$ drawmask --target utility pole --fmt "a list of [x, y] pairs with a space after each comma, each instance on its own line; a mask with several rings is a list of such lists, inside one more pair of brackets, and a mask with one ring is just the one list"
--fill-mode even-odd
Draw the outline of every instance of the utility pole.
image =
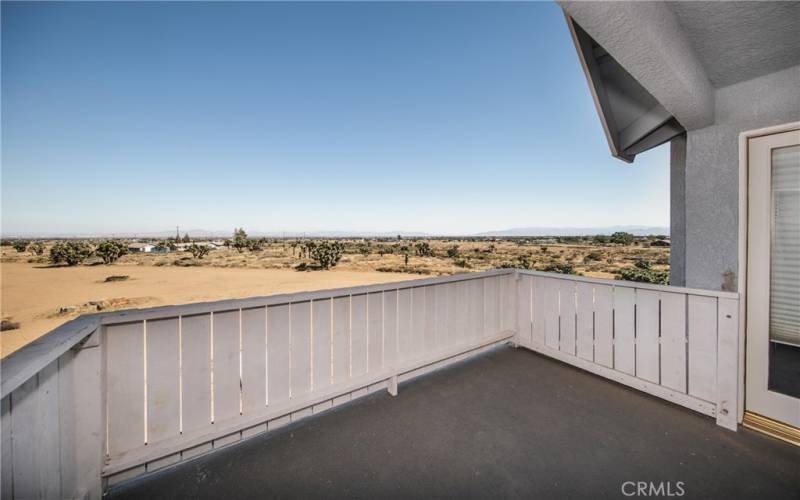
[[176, 226], [176, 242], [178, 242], [180, 241], [179, 226]]

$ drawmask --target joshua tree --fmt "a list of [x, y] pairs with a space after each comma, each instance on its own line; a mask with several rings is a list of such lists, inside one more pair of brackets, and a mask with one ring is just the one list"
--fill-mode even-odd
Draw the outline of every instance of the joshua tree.
[[40, 256], [44, 254], [45, 248], [45, 244], [40, 241], [36, 241], [29, 246], [29, 250], [35, 254]]
[[420, 242], [415, 244], [415, 248], [417, 256], [426, 257], [433, 257], [433, 251], [429, 243], [425, 242]]
[[109, 265], [111, 264], [127, 253], [127, 247], [123, 244], [117, 241], [112, 240], [108, 240], [100, 243], [94, 252], [103, 259], [104, 264]]
[[193, 257], [197, 259], [201, 259], [210, 252], [211, 248], [206, 245], [199, 245], [195, 243], [191, 243], [193, 244], [187, 249], [193, 256]]
[[23, 252], [28, 248], [29, 242], [26, 240], [15, 240], [12, 246], [18, 252]]
[[248, 238], [247, 234], [243, 228], [236, 228], [233, 235], [233, 239], [232, 246], [240, 253], [244, 251], [248, 246]]
[[93, 254], [91, 246], [82, 241], [69, 241], [65, 242], [57, 242], [50, 250], [50, 258], [52, 262], [56, 264], [61, 263], [65, 263], [70, 266], [74, 266], [80, 264]]
[[335, 266], [339, 261], [342, 255], [343, 247], [341, 243], [337, 242], [332, 242], [324, 241], [318, 245], [315, 244], [311, 247], [309, 255], [318, 265], [322, 269], [328, 269]]
[[459, 255], [459, 246], [457, 245], [453, 245], [447, 249], [447, 253], [448, 257], [453, 258], [457, 258]]
[[611, 243], [623, 244], [624, 245], [629, 245], [634, 242], [634, 235], [626, 232], [616, 232], [611, 235], [610, 239]]

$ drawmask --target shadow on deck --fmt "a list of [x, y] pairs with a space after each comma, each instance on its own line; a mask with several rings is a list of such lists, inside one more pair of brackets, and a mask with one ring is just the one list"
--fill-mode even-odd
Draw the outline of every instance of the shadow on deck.
[[[504, 347], [401, 385], [398, 397], [379, 392], [329, 412], [115, 487], [109, 493], [109, 498], [243, 498], [526, 497], [553, 497], [619, 498], [624, 482], [648, 481], [678, 494], [680, 481], [686, 498], [798, 498], [800, 487], [800, 449], [742, 428], [736, 434], [717, 426], [713, 420], [531, 352]], [[625, 492], [633, 492], [636, 486], [628, 484]]]

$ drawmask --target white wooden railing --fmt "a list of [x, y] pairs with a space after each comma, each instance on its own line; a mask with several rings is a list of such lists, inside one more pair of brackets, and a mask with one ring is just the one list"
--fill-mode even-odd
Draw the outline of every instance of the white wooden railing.
[[719, 424], [736, 428], [738, 341], [738, 300], [735, 294], [621, 282], [509, 269], [371, 286], [89, 315], [70, 322], [2, 360], [2, 498], [95, 498], [111, 484], [181, 461], [325, 410], [377, 390], [397, 393], [397, 383], [508, 341], [717, 418]]
[[733, 293], [597, 279], [521, 270], [517, 274], [518, 291], [517, 320], [517, 343], [527, 348], [716, 418], [720, 425], [736, 430], [738, 411], [738, 295]]
[[397, 383], [512, 339], [515, 332], [516, 285], [512, 269], [397, 283], [229, 301], [117, 312], [82, 318], [14, 354], [2, 368], [12, 381], [3, 384], [2, 416], [3, 498], [53, 498], [97, 496], [107, 485], [184, 460], [327, 409], [380, 389], [396, 394]]

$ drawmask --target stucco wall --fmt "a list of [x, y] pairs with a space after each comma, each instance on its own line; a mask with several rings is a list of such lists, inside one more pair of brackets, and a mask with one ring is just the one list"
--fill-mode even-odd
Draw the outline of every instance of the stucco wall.
[[685, 175], [685, 201], [681, 199], [680, 190], [672, 192], [673, 218], [676, 210], [680, 212], [682, 202], [685, 216], [685, 285], [689, 287], [731, 291], [736, 290], [738, 258], [738, 136], [743, 131], [800, 120], [800, 65], [720, 89], [715, 92], [715, 125], [691, 131], [687, 135]]
[[670, 148], [670, 238], [670, 285], [685, 286], [686, 256], [686, 217], [685, 191], [686, 185], [685, 181], [686, 161], [686, 135], [682, 134], [671, 141]]

